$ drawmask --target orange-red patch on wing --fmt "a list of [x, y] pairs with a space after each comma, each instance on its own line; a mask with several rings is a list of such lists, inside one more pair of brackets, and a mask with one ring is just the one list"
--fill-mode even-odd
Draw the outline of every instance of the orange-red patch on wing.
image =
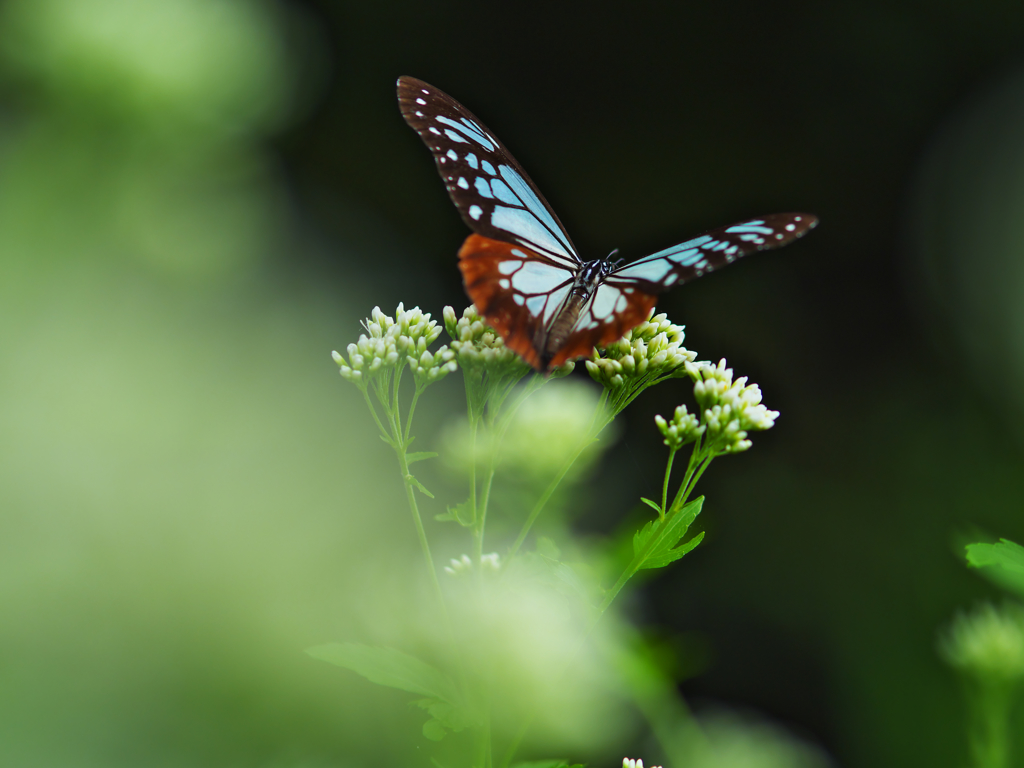
[[459, 252], [459, 267], [462, 272], [467, 293], [479, 312], [501, 336], [507, 346], [538, 370], [543, 370], [539, 352], [536, 347], [536, 340], [544, 337], [540, 319], [536, 317], [524, 306], [514, 302], [515, 292], [510, 288], [502, 288], [501, 281], [507, 277], [497, 269], [501, 263], [516, 260], [523, 261], [527, 260], [512, 253], [513, 248], [539, 261], [550, 262], [527, 248], [474, 234], [468, 237]]

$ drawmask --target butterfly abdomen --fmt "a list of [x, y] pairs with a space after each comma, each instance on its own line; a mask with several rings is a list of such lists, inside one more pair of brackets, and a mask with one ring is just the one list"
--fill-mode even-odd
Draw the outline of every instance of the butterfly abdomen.
[[548, 327], [545, 339], [538, 345], [542, 350], [541, 359], [546, 369], [553, 358], [565, 345], [577, 324], [583, 309], [591, 299], [606, 271], [606, 263], [602, 261], [593, 261], [584, 265], [577, 275], [572, 288], [563, 305]]

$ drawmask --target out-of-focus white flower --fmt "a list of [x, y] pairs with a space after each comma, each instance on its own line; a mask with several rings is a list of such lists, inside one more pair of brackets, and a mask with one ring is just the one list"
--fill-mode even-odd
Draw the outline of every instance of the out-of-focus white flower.
[[[519, 409], [506, 434], [500, 448], [499, 459], [505, 471], [546, 481], [578, 450], [592, 428], [600, 398], [599, 391], [586, 381], [567, 380], [550, 383], [527, 399]], [[573, 472], [582, 471], [600, 455], [596, 449], [583, 454], [574, 464]], [[601, 448], [607, 448], [614, 440], [605, 438], [595, 445]]]
[[662, 376], [682, 374], [685, 363], [696, 360], [696, 354], [682, 346], [685, 335], [683, 326], [675, 325], [668, 320], [665, 313], [653, 316], [628, 332], [619, 340], [595, 352], [586, 363], [587, 369], [593, 379], [608, 389], [618, 389], [629, 383], [645, 378], [649, 380]]
[[[450, 560], [450, 565], [443, 568], [449, 575], [460, 576], [473, 571], [473, 561], [468, 555], [464, 554], [458, 559], [454, 558]], [[480, 561], [481, 569], [485, 572], [496, 572], [500, 571], [500, 555], [496, 552], [481, 555]]]
[[[623, 759], [622, 768], [644, 768], [642, 759], [638, 759], [634, 760], [627, 757]], [[661, 768], [661, 766], [654, 766], [651, 768]]]
[[939, 647], [940, 652], [950, 665], [967, 675], [984, 680], [1013, 682], [1024, 680], [1024, 607], [1009, 603], [999, 608], [989, 604], [981, 604], [970, 613], [957, 615], [946, 633], [940, 638]]

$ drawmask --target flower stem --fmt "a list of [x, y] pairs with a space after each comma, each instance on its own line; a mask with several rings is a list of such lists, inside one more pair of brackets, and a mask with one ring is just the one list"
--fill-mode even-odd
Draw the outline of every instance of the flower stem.
[[677, 448], [670, 448], [669, 456], [664, 477], [660, 516], [663, 520], [667, 512], [667, 501], [668, 489], [674, 457], [677, 451]]

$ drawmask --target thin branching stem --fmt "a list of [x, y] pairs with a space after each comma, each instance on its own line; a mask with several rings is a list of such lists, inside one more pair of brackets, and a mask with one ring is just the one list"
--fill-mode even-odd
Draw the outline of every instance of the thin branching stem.
[[671, 447], [664, 477], [662, 494], [661, 507], [658, 515], [664, 520], [667, 510], [667, 502], [668, 490], [674, 457], [678, 449]]

